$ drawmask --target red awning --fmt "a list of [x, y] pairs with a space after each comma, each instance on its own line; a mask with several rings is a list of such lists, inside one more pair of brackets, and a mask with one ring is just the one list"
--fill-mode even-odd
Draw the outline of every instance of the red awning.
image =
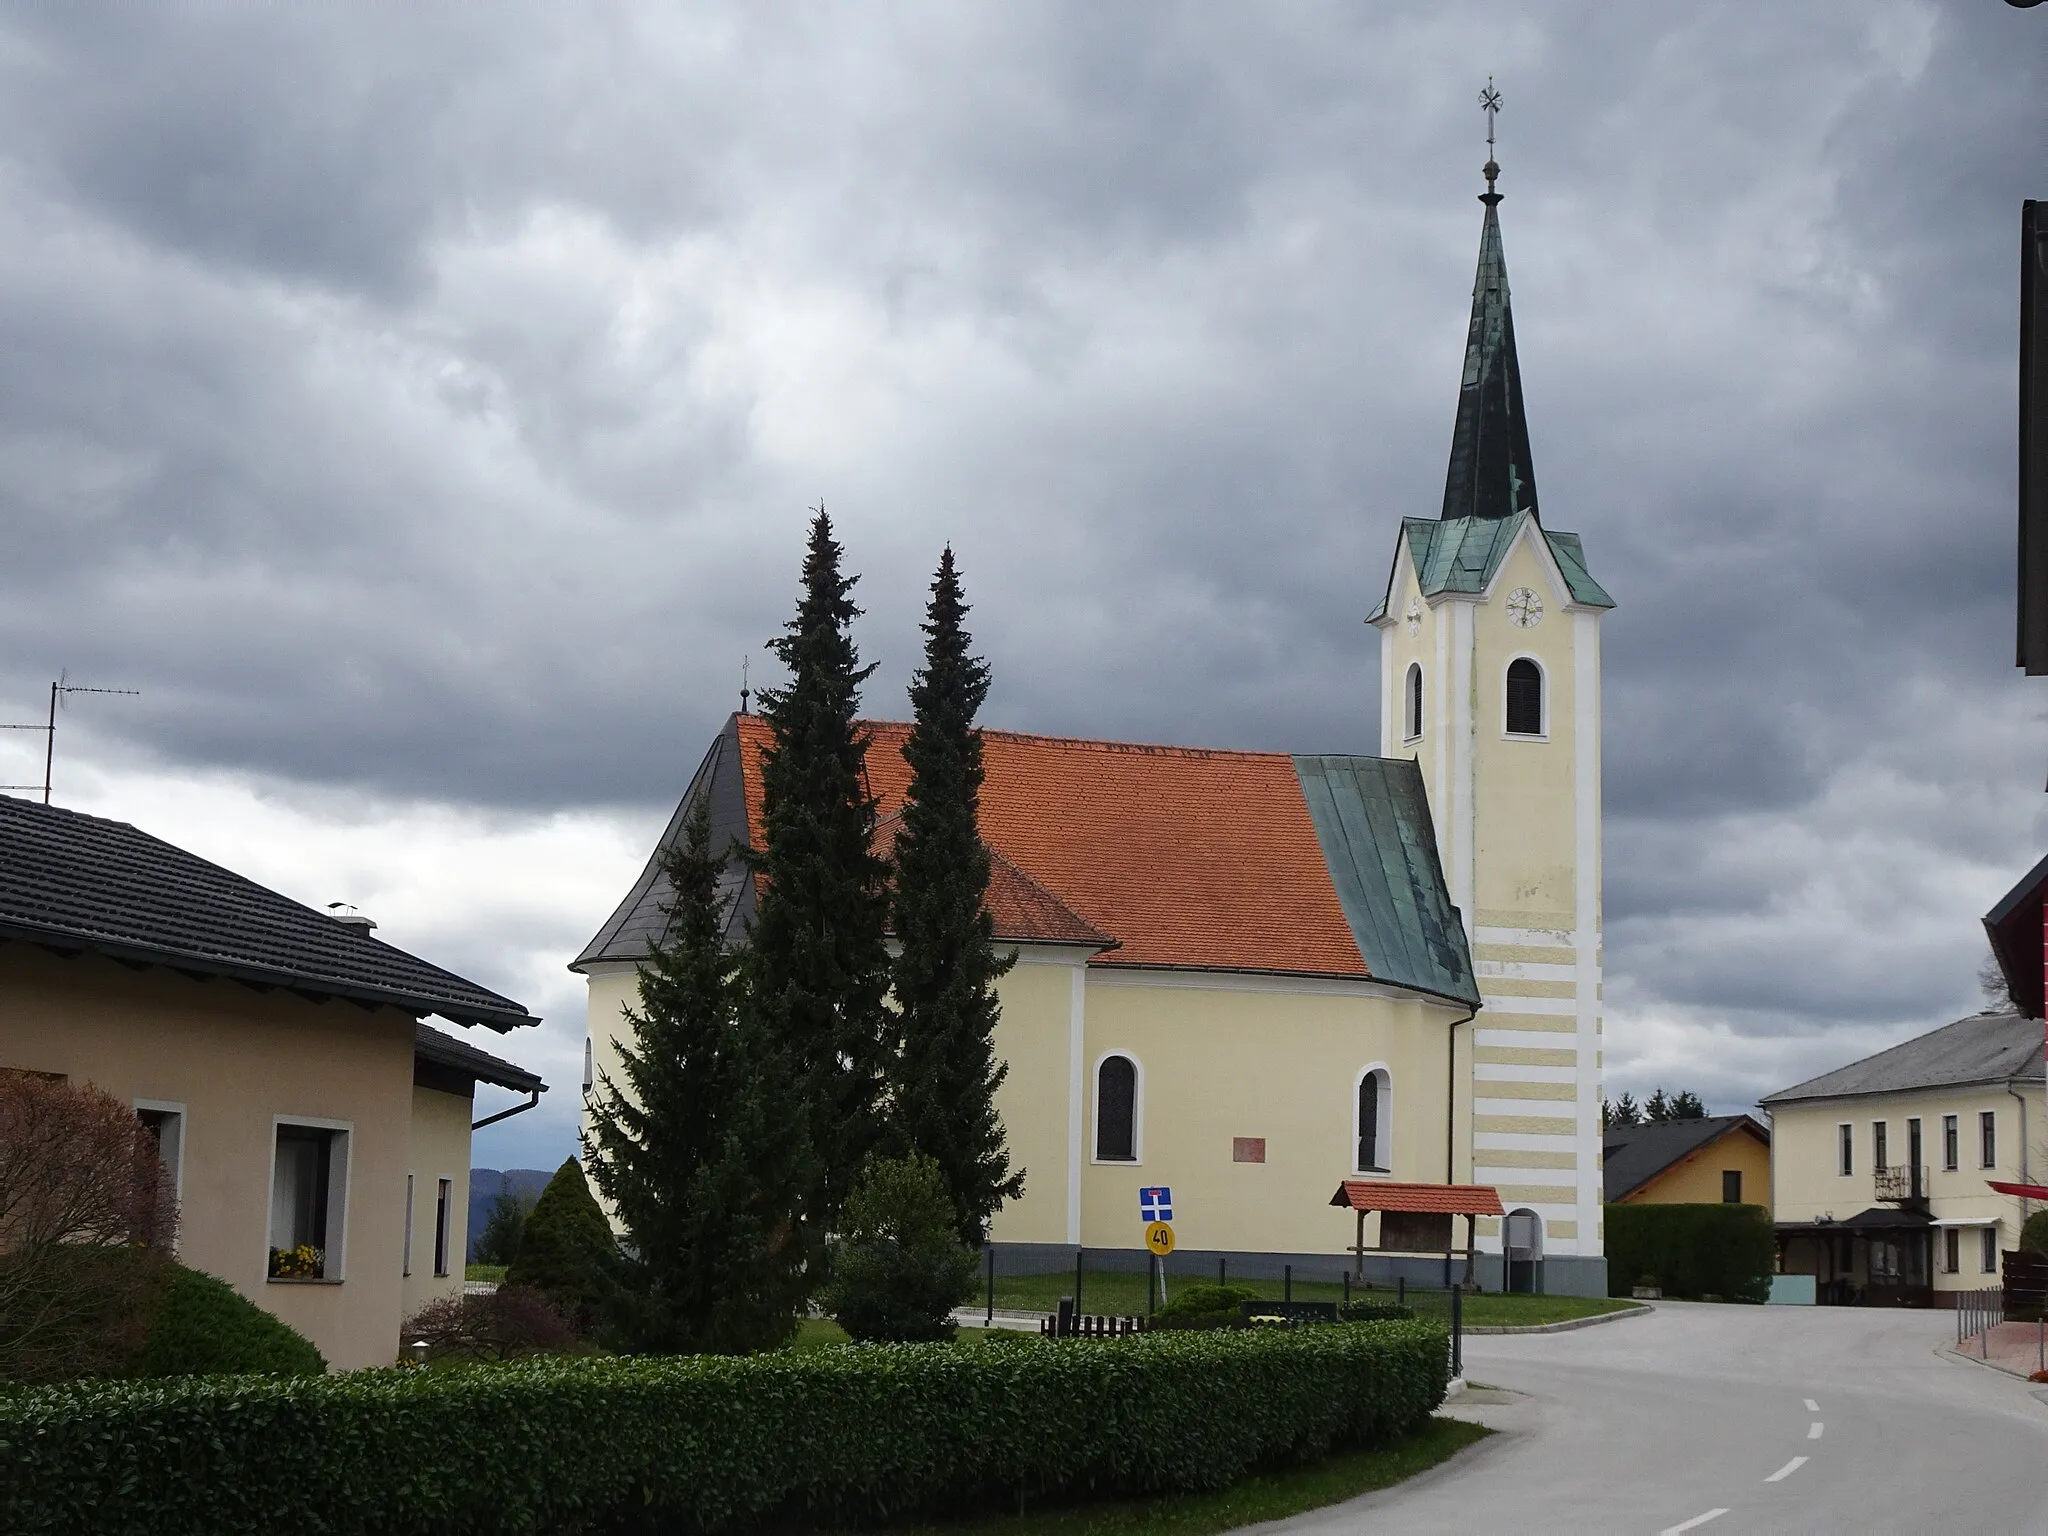
[[2048, 1201], [2048, 1186], [2000, 1181], [1987, 1181], [1988, 1186], [1996, 1192], [2025, 1199]]
[[1390, 1211], [1462, 1215], [1505, 1215], [1497, 1190], [1493, 1186], [1404, 1183], [1373, 1180], [1346, 1180], [1341, 1184], [1329, 1204], [1359, 1211]]

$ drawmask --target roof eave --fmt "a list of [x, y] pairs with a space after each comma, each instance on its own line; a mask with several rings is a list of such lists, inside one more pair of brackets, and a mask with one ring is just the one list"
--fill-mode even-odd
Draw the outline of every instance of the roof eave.
[[465, 1024], [479, 1024], [501, 1032], [542, 1021], [522, 1008], [497, 1009], [325, 977], [248, 964], [208, 954], [126, 942], [97, 935], [0, 919], [0, 941], [13, 940], [92, 953], [126, 963], [160, 967], [232, 980], [255, 987], [284, 990], [376, 1006], [390, 1006], [418, 1017], [431, 1014]]

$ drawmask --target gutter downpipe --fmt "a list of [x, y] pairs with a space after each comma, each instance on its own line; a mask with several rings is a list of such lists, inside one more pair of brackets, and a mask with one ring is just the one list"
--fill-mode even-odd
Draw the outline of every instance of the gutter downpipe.
[[[1463, 1019], [1452, 1021], [1447, 1030], [1447, 1113], [1446, 1136], [1446, 1185], [1455, 1185], [1455, 1109], [1457, 1074], [1456, 1069], [1456, 1028], [1475, 1019], [1480, 1006], [1474, 1005]], [[1471, 1282], [1474, 1259], [1468, 1234], [1466, 1282]], [[1476, 1233], [1476, 1217], [1472, 1228]], [[1505, 1247], [1503, 1261], [1505, 1266]], [[1505, 1267], [1503, 1273], [1505, 1283]]]
[[[2027, 1105], [2023, 1094], [2012, 1086], [2021, 1079], [2016, 1078], [2008, 1080], [2006, 1091], [2019, 1103], [2020, 1182], [2031, 1183], [2027, 1114]], [[2029, 1201], [2021, 1196], [2021, 1221], [2023, 1226], [2029, 1215]]]

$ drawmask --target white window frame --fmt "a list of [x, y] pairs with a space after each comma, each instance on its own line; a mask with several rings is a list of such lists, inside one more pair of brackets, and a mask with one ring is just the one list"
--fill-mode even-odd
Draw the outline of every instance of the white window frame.
[[406, 1175], [404, 1205], [404, 1229], [402, 1247], [402, 1278], [409, 1278], [412, 1273], [412, 1263], [415, 1211], [415, 1173], [410, 1171]]
[[[1526, 652], [1518, 652], [1506, 658], [1501, 669], [1501, 740], [1515, 742], [1546, 742], [1550, 740], [1552, 717], [1552, 692], [1548, 670], [1541, 658]], [[1507, 689], [1509, 669], [1518, 661], [1526, 660], [1537, 668], [1539, 680], [1539, 720], [1541, 728], [1536, 734], [1511, 732], [1507, 728], [1508, 696]]]
[[[1978, 1115], [1978, 1152], [1981, 1169], [1993, 1170], [1997, 1169], [1997, 1110], [1981, 1110]], [[1985, 1155], [1987, 1130], [1990, 1149], [1989, 1159]]]
[[1952, 1275], [1961, 1273], [1961, 1252], [1960, 1239], [1961, 1229], [1956, 1227], [1943, 1228], [1941, 1263], [1943, 1272]]
[[[1095, 1165], [1115, 1167], [1141, 1166], [1144, 1161], [1144, 1128], [1145, 1070], [1139, 1057], [1128, 1048], [1114, 1047], [1105, 1050], [1097, 1057], [1092, 1067], [1089, 1081], [1093, 1112], [1091, 1119], [1090, 1162]], [[1113, 1057], [1122, 1057], [1132, 1064], [1134, 1071], [1132, 1117], [1132, 1156], [1129, 1160], [1100, 1157], [1101, 1075], [1102, 1065]]]
[[455, 1182], [451, 1176], [436, 1179], [436, 1207], [433, 1264], [434, 1278], [448, 1278], [452, 1272], [451, 1265], [454, 1246]]
[[[1392, 1178], [1392, 1114], [1393, 1102], [1391, 1070], [1385, 1062], [1375, 1061], [1364, 1066], [1354, 1078], [1351, 1093], [1351, 1150], [1354, 1163], [1353, 1173], [1358, 1176]], [[1376, 1134], [1375, 1152], [1380, 1155], [1382, 1166], [1375, 1168], [1357, 1166], [1356, 1162], [1361, 1133], [1360, 1098], [1365, 1079], [1376, 1074], [1382, 1079]]]
[[1402, 703], [1404, 743], [1412, 743], [1422, 740], [1426, 725], [1426, 679], [1421, 662], [1417, 660], [1410, 663], [1404, 674]]
[[1885, 1119], [1871, 1121], [1872, 1133], [1872, 1161], [1873, 1175], [1888, 1171], [1891, 1166], [1890, 1157], [1889, 1122]]
[[[266, 1148], [268, 1164], [260, 1272], [269, 1284], [300, 1285], [338, 1285], [346, 1280], [346, 1246], [353, 1152], [353, 1122], [305, 1115], [281, 1114], [272, 1116], [272, 1128]], [[274, 1207], [277, 1159], [277, 1133], [283, 1126], [340, 1133], [339, 1143], [331, 1142], [326, 1246], [324, 1252], [326, 1273], [316, 1279], [294, 1279], [269, 1276], [270, 1222]]]
[[177, 1117], [175, 1145], [170, 1160], [174, 1198], [183, 1206], [183, 1176], [186, 1159], [185, 1146], [189, 1129], [189, 1112], [186, 1104], [178, 1102], [140, 1098], [133, 1100], [133, 1107], [138, 1113], [143, 1111]]
[[1998, 1245], [1999, 1227], [1995, 1222], [1981, 1229], [1979, 1242], [1980, 1246], [1979, 1261], [1980, 1273], [1985, 1274], [1999, 1273], [1999, 1261]]
[[1961, 1166], [1960, 1159], [1960, 1114], [1950, 1113], [1941, 1115], [1942, 1171], [1959, 1171]]
[[1852, 1177], [1854, 1172], [1854, 1126], [1852, 1122], [1841, 1122], [1837, 1128], [1837, 1171], [1839, 1177]]

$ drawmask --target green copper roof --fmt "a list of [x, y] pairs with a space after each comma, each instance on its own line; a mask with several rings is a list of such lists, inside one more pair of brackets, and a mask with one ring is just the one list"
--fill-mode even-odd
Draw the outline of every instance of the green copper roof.
[[1442, 519], [1505, 519], [1524, 512], [1536, 515], [1538, 502], [1515, 343], [1507, 276], [1497, 211], [1500, 195], [1490, 190], [1480, 198], [1486, 204], [1463, 373], [1442, 513]]
[[1375, 979], [1478, 1006], [1479, 996], [1462, 922], [1447, 893], [1420, 769], [1411, 760], [1353, 756], [1296, 756], [1293, 761], [1325, 861], [1361, 955]]
[[[1579, 535], [1545, 529], [1526, 511], [1509, 518], [1403, 519], [1403, 530], [1421, 591], [1427, 598], [1447, 593], [1477, 595], [1487, 588], [1525, 524], [1533, 524], [1555, 560], [1572, 602], [1592, 607], [1614, 608], [1614, 600], [1588, 571]], [[1368, 618], [1368, 623], [1384, 618], [1391, 596], [1394, 571], [1390, 571], [1387, 591]]]

